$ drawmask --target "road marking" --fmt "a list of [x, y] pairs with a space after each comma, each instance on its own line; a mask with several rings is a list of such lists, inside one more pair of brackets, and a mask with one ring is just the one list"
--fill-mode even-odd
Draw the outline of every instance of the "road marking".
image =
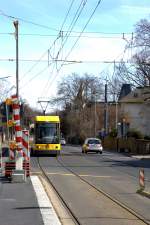
[[101, 178], [111, 178], [113, 176], [102, 176], [90, 175], [80, 175], [78, 176], [84, 177], [88, 177]]
[[[86, 175], [78, 174], [78, 176], [83, 177], [88, 177], [101, 178], [110, 178], [113, 176], [100, 176], [92, 175], [88, 175], [84, 174]], [[48, 175], [54, 175], [67, 176], [77, 176], [75, 174], [71, 174], [70, 172], [70, 174], [66, 173], [45, 173]]]
[[65, 173], [45, 173], [48, 175], [55, 175], [68, 176], [74, 176], [76, 175], [69, 173], [71, 174]]
[[35, 174], [42, 174], [42, 172], [34, 171], [36, 172], [32, 172], [30, 173], [34, 175]]
[[42, 216], [44, 224], [45, 225], [53, 225], [51, 224], [57, 225], [61, 225], [61, 224], [52, 205], [44, 189], [40, 180], [37, 176], [31, 176], [31, 180], [36, 194], [37, 199]]

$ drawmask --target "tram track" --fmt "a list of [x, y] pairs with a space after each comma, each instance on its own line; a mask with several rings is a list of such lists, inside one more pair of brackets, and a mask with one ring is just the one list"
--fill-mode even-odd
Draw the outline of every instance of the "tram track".
[[[66, 170], [68, 171], [79, 179], [87, 185], [88, 185], [92, 188], [98, 193], [104, 196], [131, 214], [139, 220], [145, 224], [150, 225], [149, 221], [148, 221], [140, 215], [130, 208], [113, 197], [109, 194], [107, 193], [103, 190], [98, 188], [85, 179], [80, 175], [75, 172], [66, 165], [64, 163], [59, 156], [58, 158], [56, 158], [57, 163]], [[48, 175], [40, 163], [39, 157], [38, 159], [38, 164], [43, 176], [51, 186], [52, 186], [59, 198], [62, 202], [69, 212], [69, 213], [73, 219], [73, 222], [74, 220], [75, 224], [82, 225], [77, 217], [74, 213], [70, 208], [66, 201], [65, 200], [59, 192], [53, 183], [50, 179]]]
[[[70, 153], [61, 153], [61, 156], [65, 156], [69, 157], [70, 155], [70, 157], [75, 156], [84, 156], [84, 157], [86, 156], [82, 154], [84, 153], [74, 151]], [[116, 162], [119, 163], [123, 164], [124, 165], [130, 166], [132, 167], [131, 163], [129, 162], [127, 161], [129, 160], [123, 161], [119, 159], [115, 159]], [[124, 173], [128, 175], [134, 179], [136, 179], [137, 181], [139, 174], [137, 173], [136, 177], [135, 174], [129, 173], [131, 172], [123, 171]], [[113, 161], [115, 160], [108, 155], [102, 155], [103, 158], [109, 160], [109, 162], [112, 162], [113, 159]], [[149, 178], [145, 178], [145, 181], [149, 183], [150, 183], [150, 179]], [[140, 167], [143, 168], [143, 166]], [[95, 158], [95, 155], [94, 156]]]
[[51, 186], [61, 201], [69, 213], [73, 219], [74, 223], [77, 225], [81, 225], [81, 224], [78, 219], [70, 208], [66, 201], [65, 201], [55, 186], [51, 181], [46, 173], [42, 167], [39, 160], [39, 156], [37, 159], [37, 160], [40, 171], [41, 169], [42, 174], [41, 174]]

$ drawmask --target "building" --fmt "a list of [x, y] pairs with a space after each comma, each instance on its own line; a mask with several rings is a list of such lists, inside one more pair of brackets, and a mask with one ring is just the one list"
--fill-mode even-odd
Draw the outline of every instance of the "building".
[[145, 86], [147, 87], [138, 87], [134, 90], [130, 92], [130, 93], [123, 97], [119, 99], [120, 110], [122, 121], [123, 121], [128, 124], [130, 129], [134, 129], [141, 132], [144, 136], [150, 136], [150, 86]]

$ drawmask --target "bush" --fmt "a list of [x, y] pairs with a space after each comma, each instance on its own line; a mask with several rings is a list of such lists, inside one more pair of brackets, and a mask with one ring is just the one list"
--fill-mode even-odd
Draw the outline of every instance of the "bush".
[[150, 140], [150, 136], [147, 135], [145, 136], [144, 137], [145, 140]]
[[117, 130], [115, 128], [113, 129], [112, 130], [109, 134], [110, 137], [117, 137]]
[[84, 141], [82, 137], [78, 136], [73, 136], [68, 138], [68, 143], [75, 145], [79, 145], [83, 144]]
[[134, 137], [136, 139], [143, 139], [143, 136], [140, 131], [132, 129], [127, 132], [127, 137]]

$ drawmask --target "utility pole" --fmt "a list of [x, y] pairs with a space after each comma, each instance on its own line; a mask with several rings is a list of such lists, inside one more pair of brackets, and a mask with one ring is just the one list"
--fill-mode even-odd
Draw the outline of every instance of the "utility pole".
[[16, 94], [19, 100], [19, 65], [18, 50], [18, 21], [14, 21], [13, 23], [15, 27], [15, 32], [16, 46]]
[[[19, 118], [17, 122], [19, 124], [15, 125], [18, 128], [15, 128], [15, 134], [18, 139], [21, 137], [22, 138], [20, 123], [20, 115], [19, 98], [19, 62], [18, 51], [19, 53], [18, 44], [18, 22], [17, 20], [13, 22], [15, 29], [16, 48], [16, 96], [17, 102], [15, 102], [15, 104], [18, 108], [18, 112], [17, 109], [14, 115], [18, 118]], [[12, 182], [24, 182], [26, 178], [25, 172], [24, 172], [23, 168], [23, 164], [22, 147], [20, 146], [16, 147], [19, 149], [20, 147], [20, 151], [16, 151], [16, 155], [15, 160], [16, 162], [15, 169], [12, 174]], [[16, 138], [16, 142], [19, 144], [20, 144], [19, 140], [18, 143]], [[19, 133], [19, 137], [18, 135]]]
[[97, 112], [96, 103], [97, 105], [96, 93], [95, 91], [94, 95], [95, 93], [94, 98], [94, 135], [96, 138], [96, 124]]
[[109, 133], [108, 132], [108, 107], [107, 94], [107, 82], [106, 80], [105, 89], [105, 97], [104, 110], [104, 126], [105, 134]]

